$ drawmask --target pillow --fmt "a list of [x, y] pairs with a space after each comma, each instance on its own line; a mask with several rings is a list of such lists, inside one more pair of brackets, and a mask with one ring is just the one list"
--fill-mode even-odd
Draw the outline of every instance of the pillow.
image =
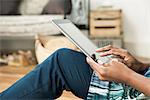
[[42, 62], [55, 51], [60, 48], [69, 48], [75, 50], [77, 50], [77, 47], [68, 40], [69, 39], [63, 36], [37, 36], [36, 39], [37, 37], [35, 44], [35, 50], [36, 56], [38, 63], [41, 63]]
[[60, 34], [60, 32], [51, 22], [52, 19], [63, 19], [63, 16], [61, 15], [42, 15], [38, 16], [40, 15], [35, 16], [34, 14], [34, 16], [28, 15], [29, 16], [25, 15], [27, 16], [10, 16], [0, 17], [0, 36], [33, 36], [38, 33], [43, 33], [45, 35], [53, 35]]
[[71, 9], [72, 3], [71, 5], [71, 0], [50, 0], [43, 10], [42, 14], [65, 14], [63, 13], [70, 14], [71, 13]]
[[50, 0], [22, 0], [20, 7], [20, 9], [19, 9], [21, 14], [24, 15], [40, 15], [42, 13], [43, 9], [45, 6], [49, 1]]
[[0, 15], [15, 15], [19, 14], [18, 11], [18, 10], [20, 3], [21, 0], [0, 0]]

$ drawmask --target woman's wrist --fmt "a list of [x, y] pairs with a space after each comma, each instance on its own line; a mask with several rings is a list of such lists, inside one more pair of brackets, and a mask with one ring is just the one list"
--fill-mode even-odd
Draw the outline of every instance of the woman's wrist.
[[134, 83], [135, 78], [136, 78], [138, 73], [134, 72], [136, 71], [132, 71], [130, 72], [129, 72], [127, 76], [129, 77], [126, 78], [126, 82], [124, 82], [128, 85], [130, 85]]
[[125, 72], [124, 75], [123, 79], [123, 83], [128, 84], [130, 84], [130, 80], [131, 81], [133, 77], [136, 72], [129, 68], [128, 70], [124, 71]]
[[140, 63], [140, 66], [142, 67], [140, 67], [138, 72], [135, 71], [131, 69], [126, 70], [128, 71], [123, 71], [125, 72], [123, 82], [127, 84], [131, 84], [129, 83], [132, 82], [135, 77], [138, 73], [144, 75], [146, 71], [147, 71], [150, 66], [149, 64], [144, 63]]
[[[135, 72], [132, 72], [127, 75], [129, 76], [127, 82], [126, 80], [126, 84], [134, 88], [139, 91], [140, 91], [145, 94], [145, 95], [150, 96], [150, 84], [149, 86], [150, 80], [148, 78]], [[144, 83], [144, 87], [143, 85]]]

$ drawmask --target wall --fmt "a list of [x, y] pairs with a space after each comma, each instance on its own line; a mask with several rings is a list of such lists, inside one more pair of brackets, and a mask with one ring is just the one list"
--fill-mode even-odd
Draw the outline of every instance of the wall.
[[[138, 56], [146, 57], [150, 58], [150, 0], [110, 0], [112, 4], [118, 7], [123, 9], [123, 24], [124, 36], [125, 48], [129, 50], [132, 53], [137, 55]], [[96, 9], [99, 5], [100, 7], [101, 3], [105, 0], [91, 0], [91, 9]]]

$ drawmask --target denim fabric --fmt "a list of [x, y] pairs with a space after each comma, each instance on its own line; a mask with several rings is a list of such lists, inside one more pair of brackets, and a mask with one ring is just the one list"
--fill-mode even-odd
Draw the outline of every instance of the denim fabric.
[[28, 100], [39, 99], [54, 99], [58, 97], [62, 94], [63, 90], [67, 90], [70, 91], [75, 94], [75, 95], [84, 99], [87, 97], [88, 89], [90, 84], [91, 74], [92, 76], [92, 71], [90, 67], [86, 62], [86, 56], [83, 54], [79, 52], [74, 51], [69, 49], [62, 49], [58, 50], [50, 56], [43, 62], [40, 64], [36, 66], [36, 68], [29, 73], [10, 87], [6, 90], [0, 94], [0, 100], [20, 100], [24, 99]]

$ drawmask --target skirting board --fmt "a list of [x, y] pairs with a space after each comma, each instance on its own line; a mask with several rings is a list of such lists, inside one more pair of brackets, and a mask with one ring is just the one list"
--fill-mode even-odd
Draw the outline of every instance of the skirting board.
[[34, 50], [34, 43], [35, 39], [34, 41], [34, 36], [22, 36], [18, 37], [0, 37], [0, 52], [7, 52], [19, 50]]

